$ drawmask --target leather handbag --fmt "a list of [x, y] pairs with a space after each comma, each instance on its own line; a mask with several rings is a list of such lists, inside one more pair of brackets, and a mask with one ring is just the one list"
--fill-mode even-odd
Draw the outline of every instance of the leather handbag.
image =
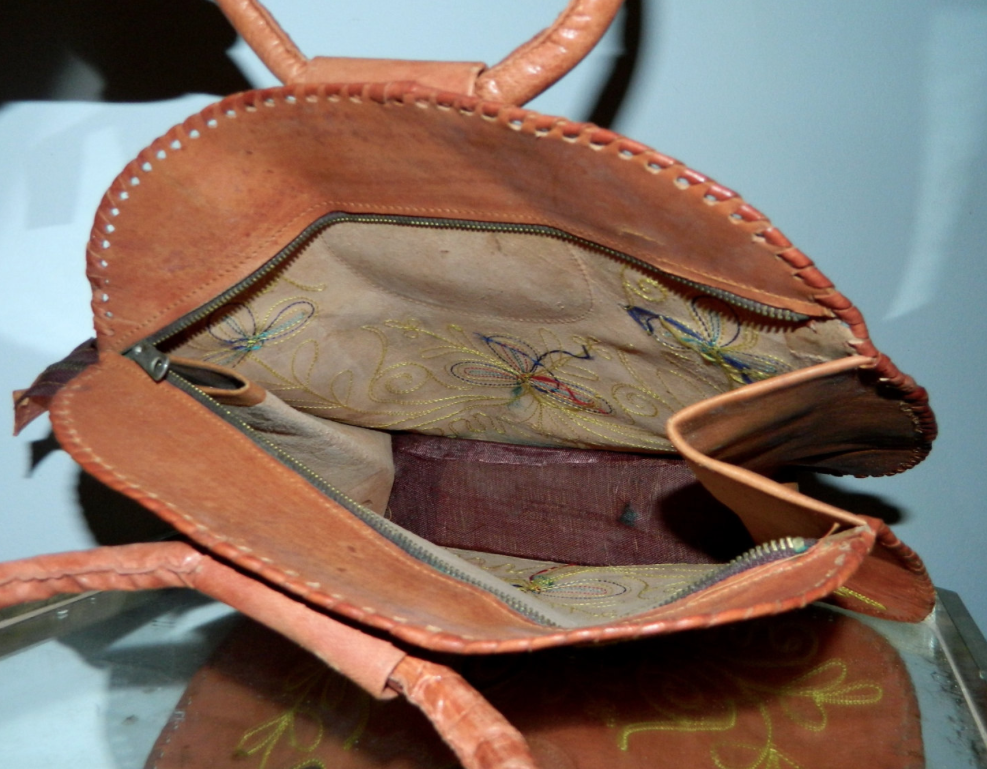
[[0, 605], [89, 590], [192, 587], [227, 603], [295, 641], [378, 699], [403, 695], [423, 710], [465, 767], [529, 767], [537, 764], [520, 733], [435, 654], [484, 655], [626, 640], [777, 614], [819, 600], [889, 619], [917, 622], [931, 610], [935, 592], [919, 558], [880, 521], [806, 497], [791, 482], [792, 468], [863, 475], [900, 473], [925, 457], [936, 430], [925, 392], [873, 346], [860, 313], [780, 231], [736, 193], [666, 155], [599, 127], [526, 111], [519, 106], [552, 83], [590, 50], [618, 10], [618, 0], [574, 0], [554, 25], [496, 65], [305, 58], [255, 0], [221, 0], [224, 11], [285, 86], [232, 95], [166, 132], [117, 176], [98, 208], [86, 255], [97, 337], [15, 396], [18, 427], [48, 409], [58, 441], [87, 471], [170, 522], [183, 539], [39, 557], [0, 565]]

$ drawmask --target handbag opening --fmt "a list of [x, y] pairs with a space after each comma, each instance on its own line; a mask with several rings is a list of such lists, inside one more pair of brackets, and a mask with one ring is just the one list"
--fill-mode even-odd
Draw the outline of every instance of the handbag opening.
[[845, 355], [849, 332], [841, 322], [789, 317], [718, 291], [682, 282], [633, 259], [556, 230], [530, 225], [335, 215], [318, 222], [259, 274], [151, 340], [172, 359], [172, 372], [233, 422], [384, 535], [441, 571], [487, 588], [527, 615], [563, 626], [591, 625], [639, 614], [713, 583], [723, 574], [806, 551], [811, 539], [756, 545], [738, 517], [704, 490], [669, 443], [664, 423], [678, 409], [742, 385]]

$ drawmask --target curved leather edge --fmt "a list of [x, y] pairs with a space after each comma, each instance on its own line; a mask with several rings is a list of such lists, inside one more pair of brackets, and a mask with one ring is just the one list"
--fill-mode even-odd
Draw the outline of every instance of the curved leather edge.
[[51, 407], [52, 424], [61, 445], [92, 475], [156, 513], [179, 531], [228, 560], [309, 601], [360, 622], [397, 634], [406, 625], [432, 635], [442, 628], [467, 638], [478, 629], [493, 628], [511, 638], [552, 631], [519, 615], [489, 593], [445, 575], [413, 558], [261, 449], [250, 438], [166, 381], [154, 383], [136, 363], [112, 353], [103, 353], [100, 360], [59, 392]]
[[210, 362], [176, 356], [170, 356], [171, 365], [180, 367], [193, 371], [200, 370], [217, 374], [231, 386], [227, 387], [212, 387], [197, 383], [198, 388], [206, 394], [224, 405], [248, 407], [258, 405], [264, 401], [267, 394], [266, 390], [251, 380], [246, 379], [238, 372], [233, 369]]
[[929, 450], [920, 429], [899, 400], [881, 396], [871, 378], [872, 361], [859, 355], [796, 371], [694, 404], [673, 416], [668, 423], [669, 437], [708, 490], [740, 516], [757, 542], [816, 530], [820, 536], [832, 525], [872, 527], [877, 547], [833, 600], [844, 606], [893, 619], [918, 621], [928, 614], [934, 602], [934, 589], [918, 556], [899, 542], [881, 522], [852, 514], [806, 496], [763, 475], [789, 465], [815, 467], [838, 472], [892, 472], [915, 463], [911, 453]]
[[[814, 317], [832, 317], [835, 312], [817, 301], [832, 291], [802, 279], [814, 269], [806, 258], [788, 260], [789, 246], [764, 217], [733, 192], [678, 162], [607, 130], [468, 97], [403, 84], [298, 86], [235, 95], [195, 115], [144, 150], [113, 183], [99, 207], [89, 246], [89, 276], [100, 349], [122, 350], [201, 305], [255, 271], [320, 216], [335, 211], [518, 222], [551, 226], [637, 257], [676, 277], [724, 290], [766, 305]], [[592, 177], [594, 195], [577, 195], [558, 179], [572, 166]], [[180, 213], [185, 226], [179, 232], [163, 220], [164, 212]], [[327, 154], [325, 148], [347, 142], [347, 152]], [[702, 230], [701, 249], [693, 248], [696, 230]], [[145, 286], [153, 274], [155, 290]]]
[[[632, 638], [718, 624], [785, 611], [824, 597], [849, 579], [873, 545], [872, 528], [843, 513], [851, 529], [825, 538], [801, 556], [750, 569], [690, 598], [623, 621], [568, 630], [537, 624], [519, 615], [490, 594], [434, 571], [388, 542], [198, 402], [166, 382], [154, 383], [135, 363], [109, 352], [62, 390], [53, 402], [52, 419], [58, 440], [81, 465], [106, 484], [131, 497], [216, 554], [311, 603], [428, 649], [470, 654], [519, 651], [568, 644]], [[829, 524], [817, 522], [816, 529], [826, 530]]]
[[876, 534], [876, 546], [871, 556], [864, 561], [853, 577], [827, 597], [826, 601], [850, 610], [884, 619], [909, 622], [917, 622], [929, 615], [934, 608], [936, 599], [935, 588], [920, 557], [909, 547], [899, 540], [886, 524], [876, 519], [868, 519]]
[[52, 400], [59, 390], [87, 367], [95, 363], [98, 358], [95, 339], [90, 339], [75, 348], [63, 359], [47, 367], [27, 389], [13, 391], [14, 411], [14, 428], [13, 432], [15, 436], [35, 419], [45, 413], [49, 408]]
[[[234, 95], [190, 118], [144, 149], [113, 183], [98, 208], [88, 247], [88, 276], [93, 289], [93, 308], [100, 349], [121, 351], [195, 309], [250, 275], [320, 216], [335, 211], [518, 222], [551, 226], [638, 258], [677, 278], [730, 292], [743, 299], [810, 317], [838, 317], [851, 329], [855, 351], [873, 359], [877, 375], [900, 392], [930, 442], [937, 431], [926, 393], [873, 346], [861, 314], [778, 229], [734, 192], [669, 157], [608, 130], [407, 83], [297, 86]], [[560, 169], [579, 168], [593, 183], [596, 195], [579, 194], [553, 180], [566, 178]], [[332, 154], [329, 168], [316, 161], [343, 140], [350, 150]], [[702, 232], [702, 247], [689, 246], [695, 232]], [[179, 231], [170, 224], [178, 214], [186, 225]]]

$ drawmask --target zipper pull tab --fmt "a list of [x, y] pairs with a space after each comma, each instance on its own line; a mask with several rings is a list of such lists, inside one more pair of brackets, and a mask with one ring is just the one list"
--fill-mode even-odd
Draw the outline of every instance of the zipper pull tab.
[[165, 378], [169, 370], [170, 364], [169, 358], [147, 342], [140, 342], [126, 352], [125, 356], [138, 364], [155, 382], [159, 382]]

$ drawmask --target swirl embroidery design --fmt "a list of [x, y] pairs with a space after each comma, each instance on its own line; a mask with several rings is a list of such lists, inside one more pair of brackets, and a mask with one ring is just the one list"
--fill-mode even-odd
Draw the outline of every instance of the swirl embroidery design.
[[[272, 761], [284, 756], [314, 754], [323, 742], [329, 726], [342, 727], [340, 713], [351, 715], [356, 721], [343, 741], [342, 747], [345, 752], [352, 750], [366, 730], [370, 716], [371, 699], [344, 678], [334, 675], [320, 663], [313, 660], [301, 664], [283, 683], [283, 693], [291, 702], [280, 713], [244, 732], [233, 753], [235, 759], [259, 759], [255, 769], [270, 769]], [[326, 764], [315, 756], [294, 764], [292, 769], [326, 769]]]
[[524, 341], [505, 335], [488, 336], [476, 334], [493, 355], [493, 359], [460, 361], [451, 366], [450, 371], [456, 377], [472, 385], [511, 388], [511, 405], [529, 396], [546, 405], [599, 414], [610, 414], [613, 410], [609, 403], [588, 388], [562, 378], [555, 371], [569, 359], [591, 360], [592, 356], [585, 344], [579, 354], [559, 349], [538, 353]]
[[699, 354], [702, 359], [719, 367], [733, 383], [741, 385], [763, 380], [787, 371], [788, 367], [779, 360], [749, 351], [757, 345], [758, 337], [756, 331], [744, 325], [734, 308], [721, 300], [706, 295], [692, 298], [688, 305], [692, 323], [664, 314], [656, 313], [639, 306], [629, 306], [625, 308], [632, 319], [651, 336], [661, 343], [688, 348]]
[[547, 568], [535, 573], [525, 580], [519, 580], [511, 583], [521, 591], [541, 595], [553, 595], [563, 599], [574, 600], [593, 600], [614, 598], [628, 592], [629, 588], [613, 580], [590, 577], [575, 581], [564, 582], [555, 579], [553, 573], [563, 567]]

